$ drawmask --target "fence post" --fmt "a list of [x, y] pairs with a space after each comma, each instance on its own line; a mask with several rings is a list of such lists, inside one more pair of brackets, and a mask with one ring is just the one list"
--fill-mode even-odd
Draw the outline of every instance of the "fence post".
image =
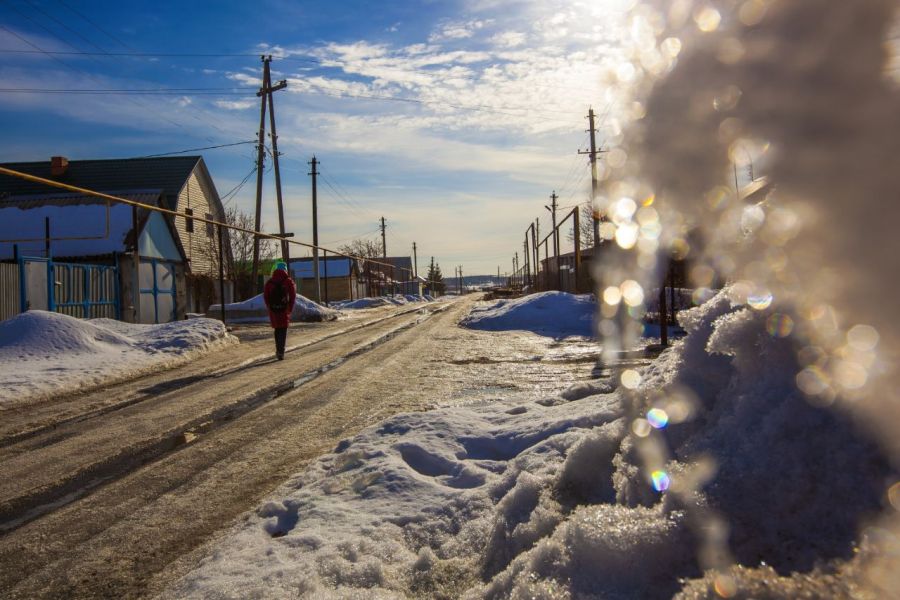
[[26, 291], [25, 286], [26, 286], [24, 266], [24, 262], [19, 252], [18, 244], [14, 244], [13, 247], [14, 258], [16, 262], [18, 269], [20, 309], [20, 313], [26, 312], [27, 308], [26, 304], [27, 302]]
[[120, 293], [121, 293], [119, 276], [120, 278], [120, 270], [119, 255], [117, 251], [114, 254], [115, 267], [114, 274], [114, 302], [116, 318], [118, 320], [122, 320], [121, 301]]
[[323, 250], [323, 263], [324, 277], [325, 281], [324, 284], [324, 292], [325, 306], [328, 306], [329, 301], [328, 292], [328, 265], [327, 250]]
[[580, 242], [580, 221], [579, 210], [577, 207], [573, 209], [574, 221], [573, 225], [574, 229], [574, 236], [575, 278], [574, 292], [577, 294], [581, 292], [580, 280], [581, 272], [581, 264], [582, 260]]
[[220, 300], [220, 314], [223, 324], [225, 324], [225, 305], [224, 282], [224, 262], [223, 239], [222, 224], [217, 224], [218, 242], [218, 252], [219, 274]]

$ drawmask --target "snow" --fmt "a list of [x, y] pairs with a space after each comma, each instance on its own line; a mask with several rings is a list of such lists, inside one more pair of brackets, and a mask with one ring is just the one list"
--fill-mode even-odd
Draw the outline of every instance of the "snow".
[[411, 295], [403, 295], [361, 298], [356, 300], [333, 303], [334, 307], [342, 310], [347, 309], [354, 310], [378, 307], [392, 304], [397, 305], [403, 305], [412, 302], [430, 302], [435, 300], [429, 297], [409, 294]]
[[525, 330], [549, 337], [560, 338], [571, 336], [593, 337], [593, 321], [597, 306], [592, 295], [574, 295], [563, 292], [549, 291], [530, 295], [515, 299], [504, 299], [478, 307], [467, 317], [460, 322], [461, 325], [473, 329], [492, 331]]
[[32, 310], [0, 322], [0, 409], [54, 395], [70, 393], [130, 378], [143, 373], [168, 367], [225, 345], [237, 343], [237, 339], [227, 333], [223, 324], [217, 320], [201, 318], [156, 325], [131, 324], [108, 319], [82, 320], [58, 313]]
[[768, 334], [765, 314], [730, 302], [727, 291], [682, 316], [688, 335], [641, 372], [635, 389], [581, 386], [552, 402], [521, 403], [498, 401], [398, 415], [360, 432], [292, 478], [217, 544], [199, 566], [167, 591], [166, 597], [479, 598], [668, 598], [682, 590], [684, 598], [703, 598], [711, 586], [745, 582], [777, 599], [823, 589], [821, 580], [775, 576], [769, 567], [705, 573], [723, 552], [752, 567], [763, 561], [781, 574], [808, 571], [831, 559], [851, 559], [859, 526], [880, 507], [882, 484], [892, 473], [882, 454], [844, 415], [809, 404], [793, 383], [798, 369], [789, 340]]
[[[263, 297], [263, 293], [244, 301], [225, 305], [226, 321], [232, 323], [248, 323], [269, 322], [268, 313]], [[292, 322], [315, 322], [337, 319], [339, 313], [298, 294], [291, 316]], [[221, 309], [220, 305], [216, 304], [209, 307], [207, 314], [216, 317]]]

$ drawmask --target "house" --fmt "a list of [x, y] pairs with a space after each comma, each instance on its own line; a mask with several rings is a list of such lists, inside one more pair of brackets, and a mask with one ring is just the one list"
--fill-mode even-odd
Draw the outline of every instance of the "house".
[[[342, 257], [319, 257], [320, 298], [324, 302], [330, 302], [356, 299], [365, 295], [365, 290], [361, 283], [358, 262], [354, 259]], [[316, 299], [313, 259], [308, 258], [290, 260], [290, 267], [297, 286], [298, 293], [308, 298]]]
[[[8, 282], [0, 292], [0, 318], [7, 318], [27, 308], [55, 311], [81, 318], [105, 317], [140, 323], [160, 323], [185, 318], [187, 258], [172, 222], [159, 212], [106, 201], [87, 195], [67, 192], [10, 196], [0, 200], [0, 265]], [[112, 195], [157, 207], [163, 203], [163, 190], [118, 190]]]
[[362, 275], [368, 283], [367, 288], [372, 288], [368, 295], [405, 294], [422, 295], [424, 279], [416, 277], [411, 257], [405, 257], [377, 257], [364, 262], [362, 269]]
[[[3, 167], [94, 191], [107, 192], [118, 190], [160, 190], [160, 207], [220, 221], [225, 221], [224, 209], [203, 158], [198, 156], [89, 160], [69, 160], [64, 157], [54, 157], [49, 161], [33, 162], [3, 163]], [[185, 254], [185, 304], [187, 312], [205, 312], [208, 306], [218, 300], [218, 275], [216, 230], [214, 226], [166, 216], [176, 231], [177, 239]], [[42, 184], [0, 174], [0, 196], [44, 195], [58, 193], [59, 189]], [[226, 261], [231, 261], [230, 244], [225, 243]], [[230, 301], [229, 292], [231, 285], [229, 281], [226, 287], [226, 302]]]

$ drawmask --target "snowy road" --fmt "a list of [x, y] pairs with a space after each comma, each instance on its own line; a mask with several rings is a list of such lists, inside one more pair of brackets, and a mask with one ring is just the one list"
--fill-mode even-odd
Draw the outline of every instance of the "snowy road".
[[0, 536], [0, 589], [5, 597], [140, 597], [153, 593], [194, 566], [202, 546], [302, 466], [366, 426], [399, 412], [489, 400], [494, 396], [532, 400], [559, 392], [578, 379], [591, 378], [598, 348], [587, 342], [554, 342], [530, 334], [473, 332], [455, 327], [474, 299], [468, 298], [449, 305], [428, 305], [426, 310], [367, 312], [371, 316], [301, 329], [288, 342], [303, 345], [281, 362], [273, 361], [265, 331], [245, 333], [245, 342], [187, 366], [107, 390], [39, 407], [40, 411], [9, 411], [0, 430], [0, 521], [8, 532]]

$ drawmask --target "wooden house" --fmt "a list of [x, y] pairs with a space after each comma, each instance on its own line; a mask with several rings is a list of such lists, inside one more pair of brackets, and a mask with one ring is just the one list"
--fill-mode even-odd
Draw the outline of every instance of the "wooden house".
[[[50, 161], [33, 162], [3, 163], [3, 167], [94, 191], [107, 192], [118, 190], [159, 190], [160, 207], [221, 221], [225, 221], [225, 211], [209, 172], [201, 156], [170, 157], [90, 160], [69, 160], [64, 157], [53, 157]], [[217, 241], [215, 227], [203, 223], [165, 216], [176, 232], [177, 240], [185, 254], [185, 307], [188, 312], [205, 312], [209, 305], [218, 301], [218, 287]], [[60, 189], [0, 174], [0, 197], [59, 193]], [[227, 282], [225, 302], [230, 302], [232, 285]], [[231, 260], [226, 231], [226, 261]]]
[[[0, 262], [9, 283], [0, 292], [4, 319], [27, 309], [50, 310], [81, 318], [105, 317], [140, 323], [161, 323], [184, 318], [186, 310], [186, 255], [172, 222], [161, 213], [74, 193], [53, 193], [12, 196], [0, 200]], [[153, 206], [162, 204], [162, 190], [125, 190], [114, 192], [116, 196]]]

